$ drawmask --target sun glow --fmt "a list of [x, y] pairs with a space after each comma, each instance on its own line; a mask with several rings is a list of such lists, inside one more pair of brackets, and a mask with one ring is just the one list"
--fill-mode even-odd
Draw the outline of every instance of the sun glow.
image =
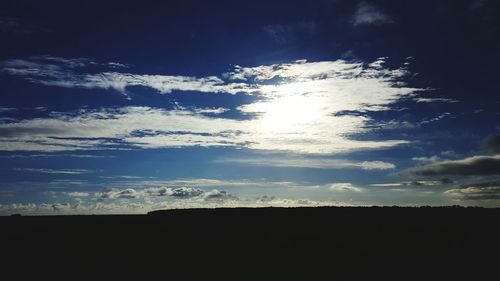
[[256, 131], [261, 135], [270, 136], [278, 134], [284, 137], [290, 137], [293, 135], [304, 137], [310, 136], [318, 126], [328, 115], [328, 96], [320, 89], [313, 87], [309, 87], [306, 82], [294, 82], [279, 84], [262, 86], [261, 92], [267, 99], [243, 106], [239, 109], [248, 113], [253, 113], [258, 116], [254, 123]]
[[293, 96], [282, 97], [278, 97], [271, 100], [262, 105], [264, 114], [260, 117], [260, 126], [264, 133], [296, 134], [307, 133], [313, 126], [317, 122], [323, 117], [323, 105], [322, 100], [315, 97], [309, 97], [306, 95], [291, 95]]

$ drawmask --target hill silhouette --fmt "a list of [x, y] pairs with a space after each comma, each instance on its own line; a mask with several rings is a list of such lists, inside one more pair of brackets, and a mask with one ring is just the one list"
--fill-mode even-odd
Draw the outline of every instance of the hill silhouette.
[[357, 275], [381, 276], [398, 275], [402, 271], [407, 275], [424, 277], [435, 271], [442, 276], [473, 274], [476, 278], [492, 269], [499, 260], [490, 254], [499, 254], [500, 220], [500, 209], [445, 207], [440, 208], [366, 207], [316, 207], [312, 208], [254, 208], [164, 210], [151, 212], [147, 215], [0, 217], [3, 264], [5, 269], [16, 268], [21, 265], [23, 270], [15, 271], [17, 275], [36, 272], [41, 275], [68, 272], [72, 274], [95, 276], [132, 276], [132, 272], [144, 278], [150, 274], [160, 274], [183, 279], [216, 277], [237, 280], [249, 278], [254, 280], [281, 279], [291, 277], [306, 279], [321, 276]]

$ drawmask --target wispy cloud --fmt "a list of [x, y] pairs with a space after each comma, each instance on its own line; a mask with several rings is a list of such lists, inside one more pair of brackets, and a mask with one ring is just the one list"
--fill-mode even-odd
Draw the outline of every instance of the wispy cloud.
[[413, 157], [412, 160], [425, 163], [430, 163], [437, 162], [442, 160], [439, 156], [435, 155], [427, 157], [426, 156], [418, 157]]
[[409, 181], [396, 182], [386, 183], [380, 183], [370, 184], [370, 186], [375, 187], [389, 188], [406, 187], [441, 187], [453, 183], [453, 181], [449, 179], [445, 178], [444, 179], [438, 180], [431, 180]]
[[36, 33], [49, 33], [53, 31], [49, 29], [44, 27], [34, 25], [27, 22], [19, 18], [15, 17], [0, 17], [0, 31], [4, 32], [15, 33], [27, 34]]
[[413, 99], [418, 103], [430, 103], [437, 102], [450, 103], [454, 103], [459, 102], [458, 100], [447, 98], [427, 98], [420, 97]]
[[14, 168], [11, 170], [19, 172], [34, 172], [38, 173], [55, 174], [85, 174], [92, 173], [95, 171], [84, 169], [50, 169], [30, 168]]
[[[33, 82], [52, 86], [115, 89], [125, 93], [127, 87], [140, 85], [157, 90], [161, 93], [169, 93], [174, 90], [213, 93], [240, 93], [260, 96], [256, 101], [238, 106], [234, 109], [250, 118], [222, 118], [218, 116], [227, 108], [178, 108], [173, 110], [145, 107], [106, 108], [94, 111], [82, 110], [78, 112], [54, 113], [50, 117], [25, 120], [0, 124], [0, 150], [62, 151], [69, 150], [182, 147], [189, 146], [229, 146], [263, 150], [273, 150], [300, 153], [334, 153], [352, 150], [388, 148], [409, 142], [404, 140], [355, 140], [349, 136], [366, 133], [376, 127], [366, 125], [375, 121], [368, 116], [372, 112], [391, 110], [392, 105], [401, 99], [415, 95], [419, 89], [406, 87], [401, 80], [408, 72], [405, 68], [391, 69], [384, 67], [385, 58], [381, 58], [371, 64], [351, 63], [341, 60], [333, 61], [309, 62], [302, 60], [291, 63], [247, 67], [235, 66], [234, 70], [220, 76], [194, 77], [103, 72], [95, 74], [82, 74], [72, 70], [90, 62], [80, 59], [70, 60], [44, 57], [44, 63], [25, 60], [10, 60], [0, 63], [3, 72], [23, 77]], [[344, 112], [359, 112], [355, 116]]]
[[420, 125], [427, 124], [438, 121], [446, 117], [451, 115], [451, 113], [447, 112], [441, 114], [436, 117], [424, 120], [420, 122]]
[[304, 20], [298, 22], [286, 24], [275, 24], [267, 25], [263, 27], [263, 31], [271, 38], [278, 43], [282, 44], [294, 42], [298, 40], [304, 36], [311, 35], [315, 34], [318, 28], [318, 23], [313, 20]]
[[76, 198], [82, 197], [86, 197], [90, 196], [90, 193], [86, 192], [66, 192], [68, 193], [64, 193], [71, 197], [78, 197]]
[[107, 89], [113, 89], [126, 94], [126, 88], [133, 86], [143, 86], [152, 88], [162, 93], [170, 93], [174, 90], [207, 92], [218, 93], [224, 92], [235, 94], [239, 92], [253, 90], [245, 85], [240, 85], [236, 83], [230, 84], [224, 84], [224, 81], [215, 76], [205, 77], [199, 78], [187, 76], [178, 76], [139, 74], [126, 73], [110, 71], [106, 71], [97, 73], [88, 73], [82, 72], [87, 69], [77, 69], [95, 65], [102, 66], [113, 69], [126, 67], [126, 65], [114, 62], [106, 63], [98, 63], [90, 59], [84, 58], [69, 59], [65, 58], [48, 56], [35, 56], [27, 60], [23, 59], [11, 59], [0, 62], [0, 67], [1, 71], [9, 74], [23, 77], [30, 82], [37, 83], [49, 86], [54, 86], [70, 88]]
[[115, 156], [107, 155], [103, 155], [81, 154], [66, 154], [55, 153], [51, 154], [16, 154], [0, 155], [0, 158], [24, 158], [28, 159], [33, 158], [50, 158], [57, 157], [66, 158], [64, 157], [71, 158], [114, 158]]
[[381, 25], [394, 23], [394, 20], [388, 15], [384, 13], [378, 8], [372, 4], [364, 1], [358, 4], [355, 12], [351, 19], [351, 23], [353, 26], [368, 25]]
[[238, 158], [223, 158], [214, 160], [215, 163], [231, 163], [245, 165], [267, 166], [272, 167], [289, 167], [306, 168], [329, 169], [352, 169], [375, 170], [381, 170], [394, 169], [395, 165], [394, 164], [382, 161], [362, 161], [358, 162], [341, 159], [306, 158], [284, 156], [280, 158], [270, 156], [265, 157], [253, 158], [252, 157]]

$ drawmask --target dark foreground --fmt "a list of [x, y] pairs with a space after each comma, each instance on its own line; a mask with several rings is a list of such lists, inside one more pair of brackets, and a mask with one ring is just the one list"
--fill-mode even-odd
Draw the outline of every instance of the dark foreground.
[[498, 277], [500, 246], [500, 209], [451, 208], [306, 208], [218, 209], [176, 210], [155, 212], [148, 215], [122, 216], [0, 217], [0, 234], [3, 275], [10, 271], [20, 277], [26, 274], [48, 277], [66, 275], [70, 279], [88, 276], [94, 280], [109, 276], [136, 276], [147, 281], [149, 275], [159, 275], [168, 280], [190, 279], [197, 276], [209, 280], [228, 279], [281, 280], [291, 277], [303, 279], [340, 276], [398, 277], [405, 281], [408, 277], [432, 278], [436, 277], [467, 276], [481, 280], [491, 274]]

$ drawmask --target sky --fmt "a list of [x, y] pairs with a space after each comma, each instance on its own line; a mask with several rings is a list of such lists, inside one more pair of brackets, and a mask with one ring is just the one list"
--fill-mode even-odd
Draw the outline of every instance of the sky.
[[97, 214], [144, 213], [152, 210], [179, 208], [333, 206], [437, 206], [450, 205], [500, 207], [500, 36], [500, 4], [493, 0], [449, 1], [162, 1], [5, 1], [0, 6], [0, 215]]

